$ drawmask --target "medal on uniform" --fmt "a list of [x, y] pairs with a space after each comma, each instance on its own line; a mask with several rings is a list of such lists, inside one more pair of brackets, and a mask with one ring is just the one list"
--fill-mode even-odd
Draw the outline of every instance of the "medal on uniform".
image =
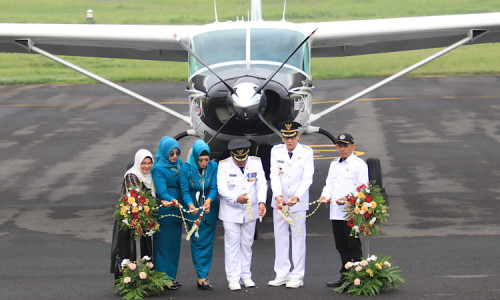
[[249, 172], [251, 173], [247, 173], [247, 181], [249, 182], [256, 181], [256, 179], [257, 173], [255, 172]]

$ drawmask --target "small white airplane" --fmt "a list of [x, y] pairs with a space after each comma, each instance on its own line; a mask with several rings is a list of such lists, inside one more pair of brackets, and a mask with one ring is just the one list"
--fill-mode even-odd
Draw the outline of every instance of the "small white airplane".
[[[279, 133], [276, 128], [281, 122], [293, 120], [302, 124], [303, 134], [322, 133], [334, 141], [333, 135], [321, 128], [312, 125], [315, 121], [395, 79], [462, 45], [470, 44], [500, 42], [500, 12], [492, 13], [327, 22], [293, 23], [285, 21], [285, 2], [282, 21], [263, 21], [260, 0], [251, 0], [251, 15], [248, 20], [239, 19], [231, 22], [218, 22], [216, 8], [214, 23], [203, 25], [107, 25], [85, 24], [14, 24], [0, 23], [0, 52], [34, 53], [42, 55], [164, 111], [171, 115], [184, 121], [189, 128], [175, 137], [179, 139], [188, 135], [197, 136], [209, 142], [214, 153], [223, 152], [227, 141], [243, 136], [252, 141], [256, 147], [280, 142]], [[409, 50], [446, 47], [433, 55], [319, 113], [312, 113], [312, 94], [311, 59], [318, 57], [334, 57]], [[183, 115], [61, 59], [58, 55], [119, 58], [187, 62], [189, 70], [188, 89], [190, 116]]]

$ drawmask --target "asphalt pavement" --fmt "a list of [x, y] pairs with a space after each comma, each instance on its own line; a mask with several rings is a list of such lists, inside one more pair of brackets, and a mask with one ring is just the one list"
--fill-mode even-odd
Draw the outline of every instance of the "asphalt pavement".
[[[382, 161], [383, 184], [389, 196], [390, 216], [381, 236], [370, 239], [372, 253], [392, 257], [393, 264], [398, 265], [406, 282], [377, 298], [384, 299], [500, 299], [500, 205], [500, 161], [498, 157], [500, 138], [500, 77], [496, 76], [403, 78], [318, 121], [317, 125], [333, 133], [348, 132], [354, 136], [361, 158], [377, 157]], [[29, 86], [0, 86], [0, 254], [0, 299], [121, 299], [113, 291], [113, 275], [109, 273], [111, 236], [114, 206], [118, 198], [124, 171], [138, 148], [148, 148], [154, 153], [162, 135], [173, 136], [187, 129], [185, 123], [101, 85], [33, 85]], [[323, 284], [337, 278], [340, 260], [335, 249], [327, 209], [323, 206], [307, 222], [307, 251], [305, 285], [298, 289], [266, 286], [273, 277], [274, 248], [271, 211], [258, 226], [259, 237], [254, 244], [252, 271], [257, 288], [230, 291], [225, 280], [222, 224], [218, 223], [213, 263], [209, 277], [215, 289], [209, 292], [197, 290], [188, 241], [183, 240], [178, 279], [183, 285], [179, 291], [167, 291], [153, 299], [232, 299], [236, 297], [259, 299], [351, 299], [347, 294], [334, 294]], [[313, 112], [318, 112], [378, 81], [378, 79], [356, 79], [350, 80], [315, 81]], [[188, 111], [185, 83], [148, 83], [125, 85], [133, 90], [184, 114]], [[319, 197], [335, 150], [323, 136], [304, 136], [300, 141], [315, 148], [315, 174], [310, 193], [312, 199]], [[183, 160], [194, 138], [187, 138], [181, 141]]]

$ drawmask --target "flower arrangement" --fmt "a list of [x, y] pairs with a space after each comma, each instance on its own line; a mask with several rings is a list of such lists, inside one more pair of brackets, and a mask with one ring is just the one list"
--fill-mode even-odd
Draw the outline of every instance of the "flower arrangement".
[[158, 207], [155, 199], [151, 195], [149, 190], [144, 191], [137, 187], [130, 186], [127, 193], [119, 198], [119, 202], [116, 207], [115, 214], [115, 218], [120, 221], [120, 230], [131, 230], [135, 240], [143, 236], [152, 236], [155, 232], [159, 230], [159, 224], [156, 219], [158, 212]]
[[115, 281], [115, 291], [119, 292], [123, 297], [125, 299], [142, 299], [147, 296], [154, 294], [158, 294], [163, 290], [165, 286], [172, 286], [172, 281], [168, 280], [165, 273], [153, 270], [154, 265], [153, 264], [148, 256], [144, 256], [139, 262], [133, 262], [128, 259], [124, 259], [121, 264], [121, 270], [122, 276]]
[[351, 235], [357, 237], [361, 233], [366, 237], [373, 235], [379, 235], [380, 226], [377, 226], [386, 220], [389, 215], [387, 212], [387, 205], [384, 204], [385, 201], [380, 193], [380, 187], [372, 183], [368, 183], [357, 187], [356, 192], [351, 194], [350, 196], [346, 196], [347, 200], [346, 211], [346, 216], [347, 224], [351, 229]]
[[339, 293], [345, 292], [353, 296], [357, 296], [362, 294], [366, 296], [371, 296], [379, 294], [380, 292], [387, 291], [390, 287], [394, 287], [405, 281], [401, 276], [400, 271], [397, 266], [393, 266], [390, 262], [390, 257], [377, 258], [374, 254], [366, 259], [356, 262], [350, 262], [346, 263], [345, 267], [348, 271], [343, 273], [344, 281], [340, 287], [333, 289], [334, 292]]

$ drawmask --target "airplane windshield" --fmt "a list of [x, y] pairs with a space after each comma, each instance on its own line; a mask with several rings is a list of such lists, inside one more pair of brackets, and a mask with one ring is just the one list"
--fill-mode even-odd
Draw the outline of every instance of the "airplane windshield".
[[[283, 29], [259, 29], [251, 29], [251, 60], [270, 61], [281, 63], [283, 63], [298, 45], [302, 42], [305, 37], [302, 33], [295, 31]], [[309, 55], [308, 54], [309, 50], [306, 42], [290, 59], [287, 64], [294, 66], [307, 72], [308, 68]]]
[[[200, 34], [193, 38], [191, 46], [201, 59], [208, 65], [234, 61], [246, 61], [247, 56], [246, 37], [246, 29], [234, 29], [232, 30], [224, 30], [212, 31]], [[270, 61], [279, 63], [283, 63], [297, 46], [300, 44], [305, 37], [302, 33], [295, 31], [286, 29], [258, 28], [252, 28], [250, 31], [250, 54], [249, 56], [251, 61]], [[310, 68], [310, 56], [308, 42], [291, 57], [287, 64], [298, 68], [309, 74]], [[203, 68], [203, 65], [190, 55], [189, 60], [189, 65], [190, 75]]]
[[[201, 34], [194, 37], [191, 47], [200, 58], [208, 65], [231, 61], [245, 61], [245, 42], [246, 40], [245, 29], [236, 29], [234, 30], [226, 30], [214, 31]], [[204, 66], [194, 58], [195, 57], [189, 57], [190, 74], [192, 74]]]

